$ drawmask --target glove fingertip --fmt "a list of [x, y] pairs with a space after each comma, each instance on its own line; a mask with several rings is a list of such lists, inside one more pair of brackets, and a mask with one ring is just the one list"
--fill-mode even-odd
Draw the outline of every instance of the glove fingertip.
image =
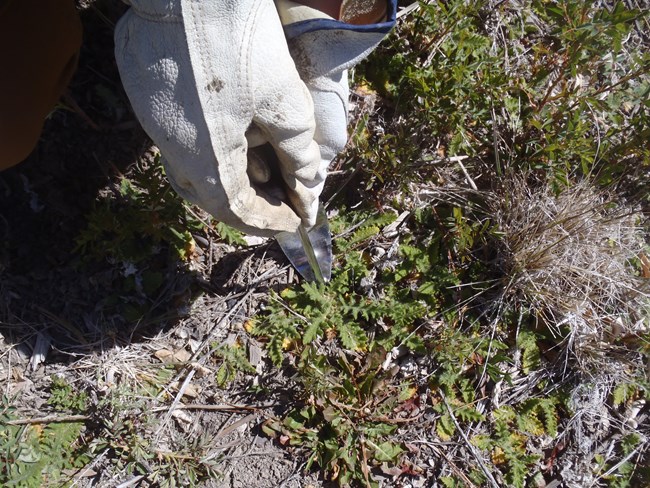
[[319, 205], [319, 199], [314, 199], [308, 207], [303, 209], [307, 211], [302, 215], [301, 214], [302, 225], [308, 229], [309, 229], [315, 225], [317, 220]]

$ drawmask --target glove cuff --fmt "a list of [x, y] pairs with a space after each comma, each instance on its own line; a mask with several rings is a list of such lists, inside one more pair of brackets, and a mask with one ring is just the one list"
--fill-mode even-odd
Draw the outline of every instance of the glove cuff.
[[[396, 20], [397, 0], [386, 0], [386, 7], [384, 19], [380, 22], [363, 24], [357, 23], [349, 23], [343, 20], [337, 20], [318, 10], [298, 4], [290, 0], [275, 0], [287, 39], [292, 39], [313, 31], [330, 30], [348, 31], [386, 34], [394, 27]], [[358, 0], [348, 0], [344, 4], [351, 4]]]
[[125, 3], [131, 6], [138, 16], [150, 20], [158, 22], [165, 21], [182, 21], [181, 0], [121, 0]]
[[290, 50], [302, 78], [307, 81], [324, 76], [331, 77], [356, 65], [369, 54], [394, 26], [396, 21], [397, 0], [386, 0], [386, 15], [383, 21], [371, 24], [353, 24], [335, 19], [317, 10], [302, 6], [298, 7], [293, 2], [286, 0], [275, 0], [278, 9]]

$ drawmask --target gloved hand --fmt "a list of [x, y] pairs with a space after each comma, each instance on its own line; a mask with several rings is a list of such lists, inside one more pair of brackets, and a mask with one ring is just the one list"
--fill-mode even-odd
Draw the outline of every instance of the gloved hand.
[[[125, 90], [143, 127], [159, 148], [170, 182], [182, 197], [198, 205], [222, 221], [250, 234], [271, 236], [280, 231], [294, 231], [301, 222], [308, 226], [313, 225], [326, 172], [326, 165], [314, 140], [315, 120], [312, 100], [291, 59], [273, 0], [128, 0], [132, 7], [121, 19], [115, 30], [116, 59]], [[260, 171], [248, 171], [248, 144], [245, 132], [250, 128], [274, 147], [291, 206], [253, 185], [260, 178]]]

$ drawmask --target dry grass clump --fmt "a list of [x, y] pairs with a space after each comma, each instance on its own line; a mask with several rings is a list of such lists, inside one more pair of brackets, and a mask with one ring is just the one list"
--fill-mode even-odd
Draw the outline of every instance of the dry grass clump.
[[547, 184], [534, 189], [522, 178], [514, 178], [504, 189], [502, 198], [492, 202], [493, 213], [500, 239], [498, 262], [504, 277], [500, 303], [514, 309], [527, 308], [556, 334], [569, 328], [568, 343], [581, 361], [601, 357], [605, 351], [611, 348], [616, 339], [636, 334], [648, 327], [647, 318], [648, 304], [647, 281], [635, 272], [634, 261], [643, 256], [645, 244], [639, 223], [640, 215], [625, 204], [613, 200], [610, 195], [583, 182], [556, 194]]

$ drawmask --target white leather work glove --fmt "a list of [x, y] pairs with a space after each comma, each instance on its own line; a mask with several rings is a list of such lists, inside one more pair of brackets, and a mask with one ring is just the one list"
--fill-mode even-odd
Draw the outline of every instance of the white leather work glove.
[[[131, 7], [120, 20], [115, 31], [116, 59], [124, 87], [139, 121], [160, 150], [169, 180], [179, 194], [209, 212], [216, 218], [250, 234], [270, 237], [280, 231], [294, 231], [302, 221], [307, 227], [313, 225], [327, 169], [314, 138], [315, 125], [313, 104], [308, 90], [300, 79], [289, 53], [277, 11], [272, 0], [127, 0]], [[259, 171], [248, 171], [249, 159], [246, 131], [250, 126], [273, 146], [291, 205], [269, 194], [254, 183], [265, 178]]]
[[329, 163], [344, 147], [347, 141], [348, 105], [348, 69], [353, 67], [368, 55], [395, 25], [397, 0], [344, 0], [340, 2], [329, 0], [314, 0], [302, 2], [325, 6], [334, 17], [314, 8], [289, 0], [276, 0], [276, 5], [284, 28], [290, 51], [302, 79], [307, 86], [313, 99], [316, 122], [315, 139], [319, 145], [324, 164]]

